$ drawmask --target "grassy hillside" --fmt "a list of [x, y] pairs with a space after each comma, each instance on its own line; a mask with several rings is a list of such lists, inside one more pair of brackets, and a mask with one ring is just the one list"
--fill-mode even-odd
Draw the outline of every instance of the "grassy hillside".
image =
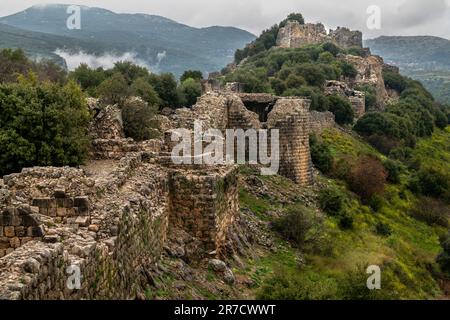
[[[400, 183], [387, 185], [380, 207], [376, 210], [362, 203], [357, 195], [351, 192], [344, 181], [324, 176], [320, 174], [317, 178], [317, 185], [309, 190], [298, 190], [297, 186], [288, 180], [281, 177], [259, 177], [264, 187], [256, 189], [249, 184], [242, 188], [240, 199], [244, 214], [255, 216], [268, 225], [275, 239], [276, 249], [269, 253], [267, 251], [248, 261], [249, 265], [242, 273], [255, 281], [254, 295], [261, 298], [292, 299], [394, 299], [420, 299], [439, 298], [441, 294], [435, 275], [436, 265], [435, 260], [440, 251], [439, 237], [447, 232], [446, 228], [434, 225], [429, 225], [412, 217], [409, 213], [417, 198], [406, 186], [411, 173], [407, 170], [401, 177]], [[292, 242], [287, 242], [270, 227], [275, 220], [293, 210], [302, 211], [309, 210], [318, 216], [302, 247]], [[384, 157], [358, 137], [338, 130], [328, 130], [321, 135], [320, 140], [330, 146], [335, 160], [346, 159], [369, 153], [383, 159]], [[448, 167], [450, 152], [450, 126], [446, 130], [437, 130], [432, 137], [420, 140], [413, 156], [430, 165]], [[349, 229], [341, 227], [337, 218], [329, 215], [322, 211], [317, 196], [322, 189], [331, 187], [338, 190], [346, 199], [344, 208], [353, 219], [353, 227]], [[375, 292], [370, 292], [365, 288], [367, 276], [365, 272], [365, 266], [374, 264], [382, 267], [382, 290]], [[242, 170], [244, 180], [257, 174], [249, 168]]]

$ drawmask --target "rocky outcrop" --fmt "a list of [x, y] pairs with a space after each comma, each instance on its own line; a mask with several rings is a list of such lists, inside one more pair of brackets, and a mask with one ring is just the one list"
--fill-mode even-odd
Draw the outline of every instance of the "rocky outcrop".
[[372, 56], [364, 57], [349, 55], [340, 55], [339, 58], [351, 64], [356, 68], [357, 72], [357, 76], [353, 79], [343, 79], [352, 87], [360, 85], [369, 85], [375, 88], [376, 92], [377, 104], [377, 110], [383, 110], [385, 106], [388, 99], [388, 95], [386, 90], [384, 81], [383, 76], [383, 69], [384, 63], [382, 58], [378, 56]]
[[335, 30], [331, 30], [328, 34], [323, 24], [319, 23], [315, 24], [310, 23], [302, 24], [296, 21], [288, 21], [284, 27], [280, 28], [277, 39], [277, 46], [283, 48], [298, 48], [305, 45], [316, 44], [320, 44], [326, 42], [331, 42], [343, 48], [356, 47], [363, 48], [362, 35], [361, 31], [352, 31], [346, 28], [339, 27]]
[[345, 82], [337, 81], [327, 81], [325, 85], [325, 94], [328, 95], [337, 94], [347, 98], [351, 104], [356, 118], [359, 118], [363, 116], [366, 110], [365, 101], [365, 93], [363, 92], [351, 89]]

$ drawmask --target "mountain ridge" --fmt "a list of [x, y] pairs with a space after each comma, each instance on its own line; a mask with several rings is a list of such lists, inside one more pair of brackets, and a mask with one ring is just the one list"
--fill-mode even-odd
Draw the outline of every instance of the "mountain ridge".
[[[231, 61], [235, 50], [243, 46], [254, 39], [254, 35], [246, 31], [233, 27], [212, 26], [199, 28], [192, 27], [161, 16], [141, 13], [126, 14], [118, 13], [101, 8], [81, 6], [81, 30], [69, 30], [66, 25], [66, 20], [70, 16], [66, 11], [68, 5], [54, 4], [42, 6], [34, 6], [20, 12], [0, 18], [0, 23], [23, 30], [15, 32], [22, 33], [27, 31], [66, 37], [71, 54], [77, 50], [94, 54], [98, 56], [107, 53], [113, 53], [118, 55], [133, 52], [139, 60], [144, 61], [149, 66], [157, 65], [161, 72], [172, 72], [178, 75], [187, 69], [197, 69], [207, 73], [220, 69]], [[53, 38], [47, 37], [48, 47], [54, 47]], [[50, 57], [54, 56], [54, 51], [46, 53]], [[2, 47], [7, 47], [8, 43], [3, 42]], [[71, 45], [72, 41], [78, 44], [75, 46]], [[80, 43], [72, 39], [83, 40]], [[23, 49], [27, 49], [27, 42]], [[161, 53], [165, 58], [161, 60]]]

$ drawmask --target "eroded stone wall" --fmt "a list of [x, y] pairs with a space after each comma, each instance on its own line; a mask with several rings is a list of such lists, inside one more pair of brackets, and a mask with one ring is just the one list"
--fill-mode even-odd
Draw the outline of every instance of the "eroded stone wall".
[[283, 48], [298, 48], [306, 45], [317, 44], [328, 42], [332, 42], [343, 48], [356, 47], [363, 48], [362, 33], [359, 31], [352, 31], [347, 28], [339, 27], [335, 30], [331, 30], [328, 34], [323, 24], [319, 23], [315, 24], [309, 23], [303, 24], [303, 25], [296, 21], [288, 21], [284, 27], [280, 28], [277, 38], [277, 46]]
[[325, 130], [329, 128], [332, 128], [336, 126], [334, 113], [329, 112], [325, 112], [311, 111], [310, 115], [311, 119], [311, 133], [313, 133], [319, 135]]

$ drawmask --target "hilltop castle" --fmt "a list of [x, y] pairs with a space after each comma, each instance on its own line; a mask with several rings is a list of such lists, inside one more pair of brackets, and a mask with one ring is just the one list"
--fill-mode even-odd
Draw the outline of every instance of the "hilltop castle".
[[280, 28], [277, 39], [277, 46], [283, 48], [298, 48], [305, 45], [312, 44], [320, 44], [326, 42], [331, 42], [341, 47], [345, 48], [356, 47], [361, 48], [363, 47], [362, 34], [360, 31], [352, 31], [347, 28], [339, 27], [335, 30], [331, 30], [328, 34], [323, 24], [319, 23], [315, 24], [309, 23], [305, 24], [301, 24], [297, 21], [288, 21], [284, 27]]

